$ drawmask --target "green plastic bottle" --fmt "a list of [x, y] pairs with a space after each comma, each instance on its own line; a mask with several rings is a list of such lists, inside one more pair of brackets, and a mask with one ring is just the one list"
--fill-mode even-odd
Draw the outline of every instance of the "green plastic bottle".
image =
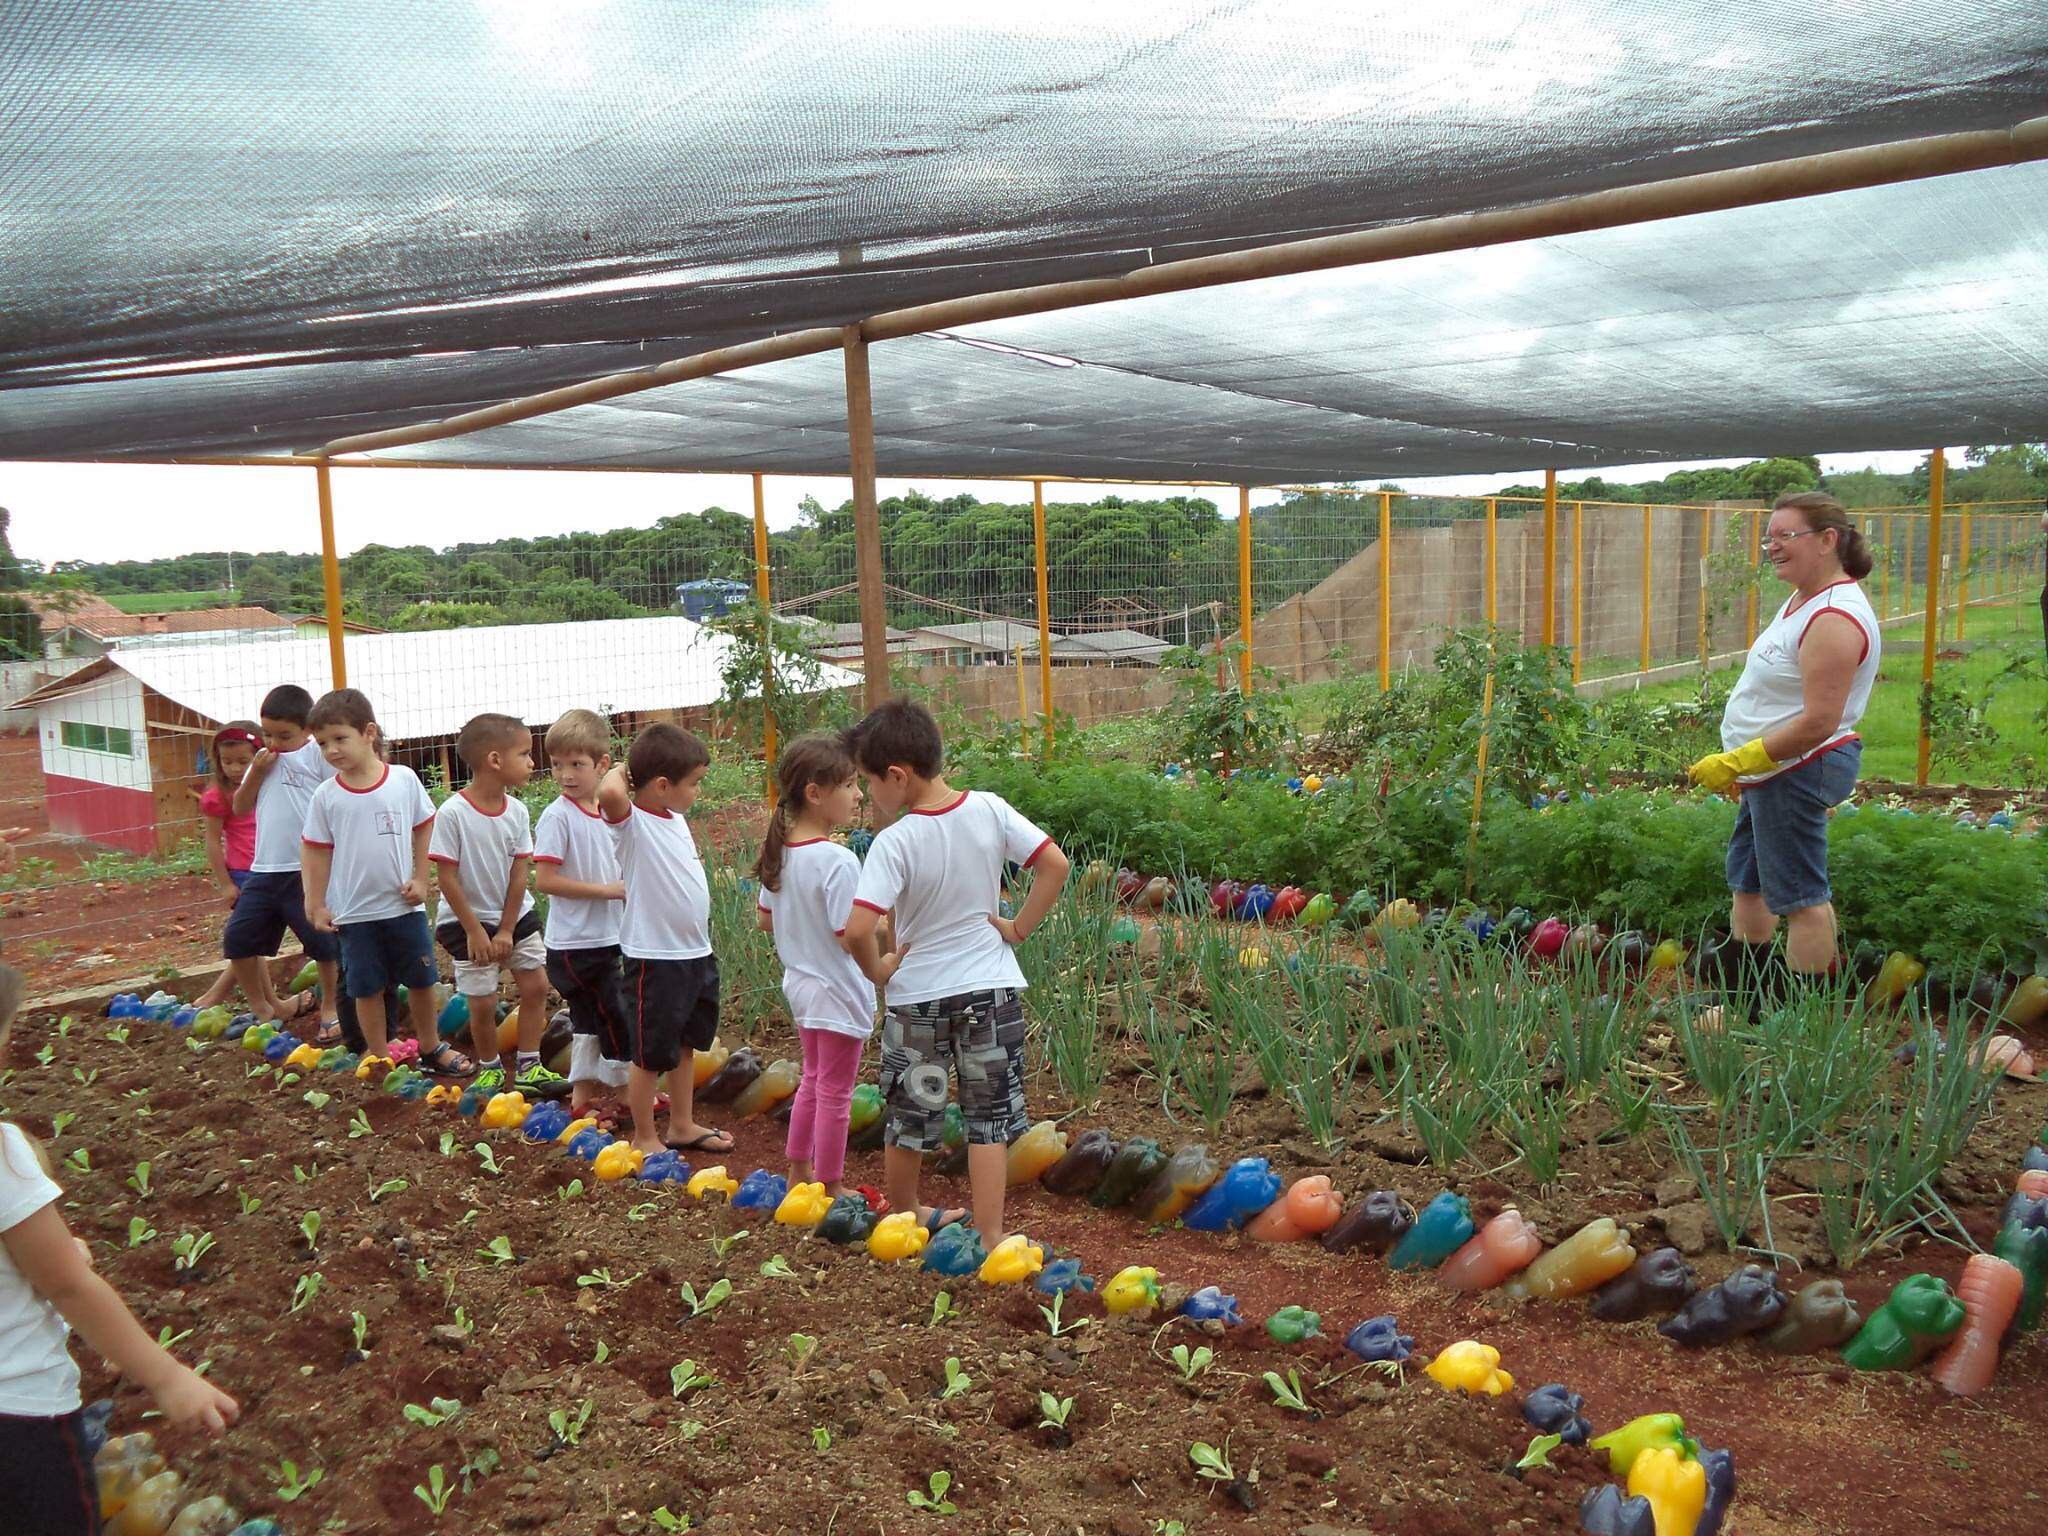
[[1174, 1221], [1219, 1178], [1221, 1170], [1204, 1145], [1194, 1144], [1180, 1149], [1168, 1160], [1136, 1199], [1136, 1207], [1145, 1220], [1157, 1224]]
[[1154, 1138], [1140, 1136], [1127, 1141], [1111, 1160], [1101, 1179], [1089, 1197], [1091, 1203], [1099, 1208], [1109, 1209], [1125, 1205], [1164, 1168], [1166, 1157]]
[[2039, 1326], [2048, 1303], [2048, 1228], [2027, 1227], [2013, 1220], [2003, 1227], [1995, 1240], [1993, 1254], [2018, 1268], [2023, 1278], [2023, 1293], [2013, 1326], [2021, 1333], [2030, 1332]]

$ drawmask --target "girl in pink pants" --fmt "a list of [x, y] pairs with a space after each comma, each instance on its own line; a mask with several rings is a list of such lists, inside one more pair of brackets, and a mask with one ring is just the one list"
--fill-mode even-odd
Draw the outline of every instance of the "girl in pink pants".
[[852, 852], [830, 839], [833, 832], [853, 822], [860, 794], [854, 764], [837, 737], [814, 733], [791, 742], [778, 763], [778, 801], [757, 862], [759, 925], [773, 935], [785, 971], [784, 992], [801, 1040], [802, 1074], [791, 1117], [787, 1148], [790, 1184], [818, 1180], [836, 1197], [842, 1190], [850, 1102], [865, 1041], [872, 1032], [876, 1002], [874, 989], [842, 942], [861, 867]]

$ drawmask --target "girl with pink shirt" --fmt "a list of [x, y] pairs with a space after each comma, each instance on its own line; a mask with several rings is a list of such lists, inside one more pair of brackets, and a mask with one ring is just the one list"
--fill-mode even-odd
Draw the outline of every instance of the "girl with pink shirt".
[[[256, 820], [254, 810], [237, 816], [232, 807], [233, 794], [263, 743], [257, 722], [237, 719], [224, 725], [212, 738], [211, 757], [213, 779], [199, 798], [209, 867], [227, 907], [232, 909], [249, 874], [254, 855]], [[234, 987], [231, 971], [227, 967], [195, 1005], [204, 1009], [223, 1003]], [[301, 1004], [302, 1013], [317, 1005], [317, 997]], [[282, 1012], [272, 997], [273, 1011]]]
[[813, 733], [791, 742], [778, 763], [778, 801], [757, 862], [759, 926], [773, 935], [785, 970], [784, 992], [801, 1041], [802, 1074], [793, 1107], [786, 1148], [790, 1183], [821, 1181], [833, 1196], [842, 1193], [851, 1094], [857, 1081], [864, 1044], [874, 1026], [875, 992], [842, 939], [861, 871], [857, 858], [830, 835], [853, 821], [860, 801], [855, 765], [837, 737]]

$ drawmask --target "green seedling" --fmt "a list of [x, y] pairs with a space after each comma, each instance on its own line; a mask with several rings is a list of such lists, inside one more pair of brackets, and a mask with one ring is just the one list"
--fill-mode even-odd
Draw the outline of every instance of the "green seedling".
[[1238, 1480], [1225, 1450], [1204, 1442], [1197, 1441], [1191, 1444], [1188, 1455], [1198, 1477], [1221, 1483], [1233, 1483]]
[[482, 1212], [477, 1208], [468, 1208], [457, 1222], [458, 1228], [467, 1228]]
[[282, 1460], [272, 1471], [278, 1485], [275, 1490], [279, 1499], [287, 1503], [294, 1502], [320, 1484], [324, 1477], [324, 1469], [310, 1468], [302, 1475], [292, 1460]]
[[436, 1516], [443, 1513], [455, 1489], [447, 1483], [444, 1469], [440, 1464], [434, 1464], [428, 1471], [426, 1485], [415, 1485], [414, 1492]]
[[438, 1146], [439, 1154], [444, 1158], [451, 1156], [457, 1144], [457, 1134], [453, 1131], [443, 1131], [439, 1137]]
[[428, 1428], [437, 1427], [460, 1414], [464, 1406], [457, 1400], [434, 1396], [426, 1407], [412, 1402], [403, 1406], [403, 1415], [406, 1420]]
[[1061, 1431], [1065, 1431], [1076, 1400], [1072, 1396], [1058, 1398], [1048, 1391], [1041, 1390], [1039, 1397], [1041, 1419], [1039, 1427]]
[[135, 1166], [135, 1170], [126, 1181], [129, 1187], [135, 1190], [140, 1198], [147, 1199], [151, 1194], [151, 1163], [147, 1160], [139, 1160]]
[[608, 1343], [601, 1339], [598, 1343], [591, 1363], [595, 1366], [601, 1366], [607, 1363], [611, 1356], [611, 1352]]
[[[131, 1036], [129, 1026], [124, 1023], [115, 1025], [108, 1030], [106, 1036], [109, 1042], [118, 1045], [125, 1045]], [[268, 1071], [268, 1063], [263, 1070]]]
[[61, 1137], [71, 1124], [77, 1120], [77, 1113], [70, 1111], [60, 1111], [52, 1116], [52, 1137]]
[[946, 1383], [940, 1395], [942, 1400], [946, 1400], [971, 1390], [973, 1383], [972, 1379], [964, 1370], [958, 1357], [947, 1357], [945, 1364], [945, 1375]]
[[760, 1265], [759, 1272], [764, 1278], [794, 1278], [795, 1273], [786, 1260], [781, 1254], [776, 1254]]
[[158, 1336], [159, 1346], [168, 1350], [192, 1336], [193, 1330], [189, 1329], [174, 1332], [168, 1324], [160, 1329]]
[[349, 1139], [360, 1139], [372, 1136], [374, 1132], [364, 1109], [357, 1108], [351, 1118], [348, 1133]]
[[467, 1494], [472, 1491], [472, 1480], [479, 1480], [497, 1470], [501, 1463], [501, 1457], [495, 1449], [485, 1446], [463, 1464], [460, 1470], [463, 1493]]
[[666, 1506], [661, 1506], [651, 1512], [649, 1518], [657, 1528], [666, 1533], [679, 1533], [688, 1532], [692, 1527], [691, 1519], [687, 1514], [678, 1515], [669, 1510]]
[[465, 1336], [472, 1336], [475, 1331], [475, 1323], [466, 1313], [464, 1307], [456, 1306], [454, 1324]]
[[956, 1506], [946, 1498], [953, 1481], [950, 1471], [941, 1470], [931, 1473], [928, 1479], [929, 1494], [915, 1489], [907, 1491], [906, 1498], [910, 1507], [931, 1513], [949, 1515], [956, 1512]]
[[508, 1237], [500, 1235], [491, 1239], [486, 1246], [478, 1250], [479, 1254], [495, 1264], [503, 1264], [515, 1262], [517, 1257], [513, 1251]]
[[815, 1451], [820, 1454], [828, 1453], [834, 1440], [829, 1429], [823, 1426], [815, 1426], [810, 1430], [810, 1435]]
[[34, 1054], [34, 1058], [40, 1066], [47, 1067], [55, 1059], [55, 1047], [47, 1043]]
[[1275, 1371], [1266, 1371], [1262, 1378], [1273, 1392], [1276, 1401], [1280, 1406], [1303, 1413], [1308, 1413], [1313, 1411], [1305, 1396], [1298, 1371], [1290, 1369], [1284, 1379]]
[[507, 1157], [501, 1165], [491, 1146], [485, 1142], [479, 1142], [474, 1145], [474, 1150], [484, 1171], [494, 1176], [501, 1176], [505, 1168], [513, 1159]]
[[649, 1220], [658, 1208], [659, 1202], [649, 1201], [630, 1206], [626, 1213], [628, 1221], [637, 1223]]
[[208, 1251], [215, 1246], [215, 1240], [209, 1231], [198, 1234], [182, 1233], [173, 1240], [172, 1248], [175, 1258], [174, 1266], [177, 1270], [188, 1271], [194, 1269]]
[[351, 1328], [354, 1351], [359, 1355], [367, 1355], [368, 1318], [361, 1311], [351, 1311]]
[[1199, 1346], [1191, 1351], [1186, 1344], [1176, 1344], [1169, 1353], [1172, 1362], [1186, 1384], [1191, 1385], [1213, 1364], [1214, 1351], [1209, 1346]]
[[941, 1291], [936, 1294], [933, 1303], [930, 1325], [935, 1326], [958, 1314], [951, 1295], [948, 1291]]
[[579, 1275], [576, 1282], [579, 1288], [624, 1289], [642, 1276], [640, 1271], [623, 1279], [615, 1280], [608, 1268], [601, 1268], [592, 1272]]
[[320, 1212], [316, 1210], [309, 1210], [302, 1216], [299, 1227], [309, 1250], [316, 1248], [323, 1220]]
[[568, 1185], [557, 1187], [556, 1194], [558, 1203], [566, 1203], [582, 1195], [584, 1191], [584, 1186], [581, 1178], [574, 1178]]
[[72, 1016], [66, 1015], [61, 1017], [56, 1026], [56, 1031], [60, 1038], [67, 1038], [76, 1022]]
[[573, 1415], [564, 1410], [554, 1410], [548, 1416], [548, 1423], [559, 1444], [574, 1447], [580, 1443], [580, 1438], [594, 1410], [594, 1400], [587, 1398], [581, 1402]]
[[69, 1166], [80, 1172], [90, 1172], [90, 1155], [88, 1149], [80, 1147], [74, 1149], [68, 1154], [65, 1160]]
[[320, 1089], [308, 1089], [302, 1096], [302, 1100], [316, 1111], [323, 1111], [332, 1100], [332, 1095]]
[[128, 1229], [128, 1248], [133, 1249], [157, 1237], [158, 1233], [144, 1218], [139, 1216], [131, 1218]]
[[1520, 1471], [1537, 1468], [1552, 1469], [1554, 1465], [1548, 1455], [1563, 1443], [1562, 1435], [1554, 1433], [1534, 1436], [1520, 1459], [1514, 1464], [1515, 1470]]
[[296, 1313], [311, 1305], [316, 1298], [324, 1283], [324, 1275], [317, 1270], [301, 1276], [295, 1285], [290, 1311]]
[[1152, 1525], [1152, 1536], [1187, 1536], [1185, 1524], [1179, 1520], [1167, 1519], [1156, 1519]]
[[680, 1288], [681, 1299], [690, 1307], [690, 1315], [692, 1319], [711, 1313], [732, 1295], [731, 1281], [722, 1277], [710, 1285], [701, 1298], [690, 1283], [683, 1283]]
[[368, 1198], [373, 1205], [386, 1196], [403, 1192], [410, 1187], [408, 1180], [401, 1178], [391, 1178], [371, 1185]]
[[741, 1229], [728, 1235], [707, 1239], [714, 1252], [715, 1257], [722, 1263], [726, 1258], [732, 1247], [749, 1235], [748, 1229]]
[[1064, 1332], [1070, 1334], [1088, 1325], [1093, 1319], [1083, 1318], [1068, 1322], [1061, 1321], [1065, 1291], [1055, 1294], [1050, 1306], [1040, 1305], [1039, 1310], [1047, 1323], [1051, 1336], [1058, 1337]]
[[690, 1391], [715, 1385], [715, 1376], [700, 1371], [695, 1360], [686, 1358], [671, 1368], [672, 1397], [681, 1398]]
[[90, 1087], [95, 1084], [100, 1074], [100, 1069], [95, 1067], [89, 1073], [75, 1067], [72, 1074], [75, 1082], [83, 1086]]
[[244, 1216], [252, 1215], [260, 1208], [263, 1202], [261, 1198], [249, 1194], [245, 1189], [238, 1187], [237, 1192], [237, 1197], [240, 1213]]

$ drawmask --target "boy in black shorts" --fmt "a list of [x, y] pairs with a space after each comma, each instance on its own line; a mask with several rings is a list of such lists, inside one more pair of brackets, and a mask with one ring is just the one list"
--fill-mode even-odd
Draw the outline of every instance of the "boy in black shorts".
[[[698, 737], [675, 725], [656, 724], [639, 733], [622, 765], [613, 766], [598, 786], [598, 805], [615, 838], [625, 895], [619, 937], [624, 992], [632, 1024], [634, 1053], [626, 1097], [634, 1118], [633, 1144], [647, 1154], [664, 1149], [721, 1156], [735, 1145], [728, 1133], [699, 1124], [693, 1117], [694, 1052], [711, 1046], [718, 1027], [719, 977], [709, 938], [709, 890], [704, 869], [684, 814], [696, 800], [709, 764], [708, 750]], [[656, 1134], [653, 1106], [658, 1080], [666, 1075], [671, 1108], [668, 1139]]]

